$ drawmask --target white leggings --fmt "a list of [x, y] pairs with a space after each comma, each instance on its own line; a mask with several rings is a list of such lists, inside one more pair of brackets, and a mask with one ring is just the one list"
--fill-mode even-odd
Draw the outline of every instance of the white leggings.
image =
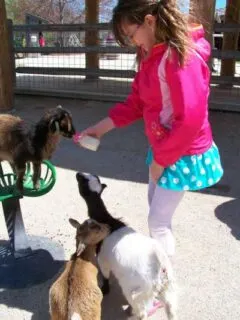
[[184, 191], [176, 191], [168, 189], [165, 189], [159, 186], [149, 178], [148, 200], [150, 209], [148, 220], [148, 224], [151, 237], [152, 237], [159, 241], [163, 246], [166, 252], [169, 256], [173, 256], [175, 252], [175, 241], [172, 232], [172, 217], [177, 207], [182, 199], [184, 195]]

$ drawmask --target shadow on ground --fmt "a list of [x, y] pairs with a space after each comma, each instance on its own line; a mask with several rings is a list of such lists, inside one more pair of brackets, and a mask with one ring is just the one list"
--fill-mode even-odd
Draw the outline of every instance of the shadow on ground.
[[[43, 320], [50, 319], [49, 310], [49, 289], [53, 283], [64, 269], [64, 267], [62, 267], [58, 274], [57, 274], [51, 279], [40, 285], [25, 289], [19, 290], [12, 290], [0, 291], [0, 305], [3, 304], [9, 308], [24, 310], [32, 314], [32, 320]], [[129, 312], [127, 308], [127, 303], [122, 294], [120, 288], [114, 280], [111, 286], [111, 290], [109, 294], [104, 297], [102, 304], [102, 320], [109, 320], [118, 319], [125, 320], [129, 319], [133, 320], [136, 318], [133, 316], [129, 317]]]
[[[45, 249], [34, 250], [35, 254], [27, 258], [23, 258], [10, 265], [0, 265], [0, 305], [4, 305], [8, 308], [17, 308], [33, 313], [32, 319], [41, 320], [49, 318], [48, 312], [49, 308], [48, 304], [48, 292], [50, 287], [63, 269], [65, 264], [63, 247], [62, 247], [57, 243], [48, 238], [33, 236], [29, 236], [29, 244], [34, 247], [34, 243]], [[1, 240], [2, 245], [8, 241]], [[12, 275], [12, 279], [6, 279]], [[40, 260], [44, 258], [44, 262]], [[55, 257], [57, 254], [58, 258]]]
[[219, 206], [215, 209], [215, 214], [218, 219], [224, 223], [230, 228], [231, 232], [232, 235], [238, 240], [240, 240], [240, 199], [235, 199], [224, 203]]
[[[60, 245], [47, 238], [33, 236], [29, 237], [30, 245], [34, 243], [39, 245], [45, 248], [40, 250], [40, 260], [42, 256], [47, 261], [36, 261], [43, 269], [43, 277], [48, 280], [40, 281], [37, 278], [41, 269], [37, 268], [36, 278], [34, 279], [39, 283], [36, 285], [30, 282], [29, 278], [31, 278], [33, 270], [27, 265], [27, 258], [22, 261], [26, 264], [25, 268], [26, 274], [24, 274], [24, 265], [19, 266], [17, 261], [15, 265], [13, 265], [17, 272], [20, 272], [20, 275], [12, 274], [13, 270], [4, 270], [8, 266], [4, 265], [0, 265], [0, 305], [4, 305], [8, 308], [23, 310], [32, 314], [32, 320], [45, 320], [50, 318], [49, 313], [49, 290], [51, 286], [61, 273], [63, 272], [66, 262], [63, 258], [64, 254], [63, 249]], [[120, 288], [114, 278], [111, 278], [111, 284], [110, 293], [104, 297], [102, 305], [102, 320], [125, 319], [136, 319], [133, 317], [129, 318], [129, 312], [126, 311], [127, 303], [123, 296]], [[46, 248], [49, 248], [54, 254], [49, 254]], [[7, 241], [1, 240], [2, 245], [7, 244]], [[5, 279], [12, 275], [14, 275], [12, 279]], [[56, 254], [60, 259], [54, 258]], [[45, 277], [44, 273], [46, 273], [49, 277]], [[11, 319], [4, 316], [6, 320]], [[42, 253], [44, 250], [44, 256]], [[14, 287], [14, 281], [16, 282]]]
[[[33, 250], [30, 254], [30, 251], [27, 256], [15, 259], [13, 255], [9, 256], [2, 261], [0, 265], [0, 289], [23, 289], [32, 287], [32, 286], [41, 284], [54, 277], [59, 271], [66, 261], [61, 260], [57, 260], [52, 257], [48, 250], [39, 249], [37, 250]], [[3, 241], [0, 241], [1, 246], [5, 246], [7, 242]]]
[[26, 311], [33, 314], [31, 320], [44, 320], [49, 319], [49, 300], [48, 296], [50, 287], [57, 276], [57, 274], [54, 278], [48, 281], [43, 284], [27, 290], [26, 289], [15, 291], [6, 291], [0, 292], [0, 304], [4, 304], [9, 308], [15, 308]]
[[[104, 178], [116, 179], [146, 184], [148, 179], [147, 169], [145, 163], [145, 157], [147, 149], [147, 142], [143, 132], [143, 124], [139, 122], [127, 128], [114, 131], [103, 139], [99, 151], [95, 153], [76, 146], [69, 140], [63, 140], [52, 159], [53, 164], [58, 168], [63, 168], [68, 170], [90, 172], [99, 175]], [[215, 188], [205, 189], [201, 193], [238, 198], [240, 193], [240, 185], [238, 177], [240, 170], [240, 146], [239, 142], [240, 130], [240, 114], [235, 114], [219, 112], [211, 112], [210, 119], [213, 127], [214, 139], [219, 147], [225, 172], [223, 179]], [[81, 130], [94, 123], [105, 116], [111, 104], [100, 102], [37, 97], [26, 97], [18, 96], [16, 100], [16, 114], [21, 116], [28, 123], [32, 123], [38, 120], [46, 109], [60, 104], [71, 111], [77, 130]], [[53, 278], [40, 285], [21, 290], [0, 290], [0, 304], [4, 306], [4, 312], [9, 313], [8, 309], [23, 310], [33, 314], [32, 319], [37, 320], [49, 319], [48, 293], [50, 287], [58, 275], [56, 274]], [[215, 211], [216, 217], [230, 227], [233, 237], [239, 240], [240, 221], [239, 216], [239, 210], [240, 200], [230, 200], [226, 198], [226, 202], [218, 206]], [[114, 286], [109, 296], [105, 297], [103, 303], [102, 320], [129, 319], [127, 314], [122, 310], [122, 305], [126, 304], [118, 287]], [[201, 282], [190, 282], [195, 287], [189, 287], [190, 292], [194, 292], [196, 299], [205, 297], [204, 290], [199, 295], [198, 290], [201, 286]], [[187, 284], [186, 280], [193, 276], [191, 269], [189, 273], [185, 273], [182, 281]], [[196, 306], [199, 313], [206, 302], [200, 300]], [[196, 261], [195, 255], [196, 251], [193, 247], [191, 257], [186, 261]], [[217, 311], [220, 305], [212, 305], [212, 310]], [[63, 181], [62, 188], [68, 188], [67, 182]], [[199, 279], [200, 271], [196, 269], [196, 279]], [[188, 245], [191, 234], [184, 239]], [[197, 260], [196, 267], [202, 267]], [[187, 269], [183, 264], [183, 272]], [[230, 302], [234, 300], [228, 295]], [[203, 222], [201, 217], [197, 222]], [[216, 291], [214, 282], [214, 289], [211, 293]], [[223, 294], [228, 294], [226, 289]], [[196, 206], [202, 205], [196, 202]], [[7, 320], [12, 318], [3, 318]]]

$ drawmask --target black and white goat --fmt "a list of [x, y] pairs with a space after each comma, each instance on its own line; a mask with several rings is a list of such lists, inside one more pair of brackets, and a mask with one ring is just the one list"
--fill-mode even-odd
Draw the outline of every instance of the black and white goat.
[[71, 115], [68, 111], [63, 109], [60, 105], [56, 108], [48, 110], [42, 118], [34, 125], [30, 128], [27, 128], [23, 120], [18, 117], [6, 114], [0, 115], [0, 162], [5, 160], [9, 162], [17, 175], [16, 187], [21, 193], [23, 190], [23, 181], [27, 162], [33, 162], [33, 185], [37, 190], [39, 187], [39, 180], [41, 173], [41, 162], [44, 160], [50, 159], [58, 144], [61, 137], [72, 138], [75, 133]]
[[77, 173], [76, 177], [78, 184], [80, 194], [84, 199], [87, 205], [89, 217], [99, 222], [108, 224], [112, 233], [102, 242], [98, 256], [98, 261], [100, 269], [105, 279], [109, 279], [111, 272], [115, 276], [119, 283], [126, 298], [133, 310], [136, 316], [140, 319], [147, 319], [147, 308], [155, 298], [160, 298], [165, 304], [165, 308], [169, 319], [176, 320], [176, 307], [177, 301], [175, 285], [171, 263], [161, 246], [156, 240], [137, 232], [133, 229], [125, 225], [122, 221], [111, 216], [107, 210], [101, 197], [102, 192], [106, 185], [102, 184], [99, 178], [96, 176]]

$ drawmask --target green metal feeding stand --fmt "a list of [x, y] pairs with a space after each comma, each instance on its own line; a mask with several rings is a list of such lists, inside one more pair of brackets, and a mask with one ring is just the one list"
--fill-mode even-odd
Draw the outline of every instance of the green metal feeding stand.
[[3, 241], [0, 245], [0, 287], [9, 288], [21, 288], [41, 283], [53, 277], [64, 263], [59, 261], [54, 261], [52, 257], [48, 251], [42, 249], [32, 250], [28, 242], [23, 221], [20, 203], [20, 199], [24, 196], [33, 197], [41, 196], [49, 192], [53, 187], [56, 181], [56, 171], [53, 165], [48, 161], [43, 161], [41, 170], [40, 187], [38, 190], [34, 189], [32, 179], [33, 173], [30, 164], [27, 164], [24, 183], [24, 190], [22, 195], [15, 188], [16, 176], [13, 172], [5, 171], [0, 163], [0, 200], [2, 203], [3, 211], [9, 237], [9, 242]]

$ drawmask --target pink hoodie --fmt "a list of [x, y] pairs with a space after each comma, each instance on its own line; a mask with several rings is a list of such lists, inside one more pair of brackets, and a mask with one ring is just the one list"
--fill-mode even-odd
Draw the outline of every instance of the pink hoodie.
[[211, 128], [208, 119], [208, 102], [210, 73], [206, 62], [210, 54], [210, 45], [204, 38], [204, 31], [201, 25], [193, 29], [192, 35], [195, 45], [195, 51], [191, 53], [186, 65], [182, 68], [179, 64], [177, 53], [173, 50], [169, 51], [166, 44], [156, 45], [152, 50], [151, 54], [146, 60], [142, 61], [140, 71], [137, 73], [132, 86], [132, 92], [128, 97], [125, 102], [116, 104], [110, 111], [109, 115], [116, 127], [123, 127], [143, 117], [145, 124], [145, 132], [152, 148], [155, 161], [164, 167], [166, 167], [173, 164], [183, 156], [187, 155], [200, 154], [208, 150], [212, 144], [212, 137]]

